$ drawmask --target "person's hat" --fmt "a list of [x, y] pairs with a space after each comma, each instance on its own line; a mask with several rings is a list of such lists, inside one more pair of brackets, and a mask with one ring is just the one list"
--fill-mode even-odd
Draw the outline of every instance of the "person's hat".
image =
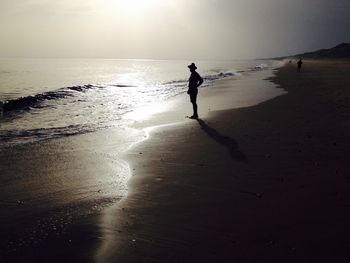
[[196, 70], [197, 68], [195, 64], [193, 63], [190, 65], [188, 65], [188, 68]]

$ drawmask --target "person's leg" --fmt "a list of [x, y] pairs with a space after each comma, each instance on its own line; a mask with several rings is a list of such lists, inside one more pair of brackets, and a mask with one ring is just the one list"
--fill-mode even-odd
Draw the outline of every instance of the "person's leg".
[[198, 117], [197, 108], [197, 104], [194, 102], [192, 103], [193, 107], [193, 117]]
[[198, 118], [198, 109], [196, 101], [197, 93], [192, 94], [190, 95], [191, 99], [191, 102], [193, 106], [193, 115], [190, 117], [194, 118]]

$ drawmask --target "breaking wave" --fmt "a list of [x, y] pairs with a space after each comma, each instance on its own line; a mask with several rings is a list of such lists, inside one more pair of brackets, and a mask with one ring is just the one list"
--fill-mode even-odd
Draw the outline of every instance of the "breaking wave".
[[[26, 110], [30, 110], [36, 108], [40, 108], [44, 107], [43, 102], [50, 100], [56, 100], [60, 99], [74, 96], [78, 93], [85, 92], [92, 89], [99, 89], [107, 87], [103, 85], [99, 85], [87, 84], [89, 85], [75, 86], [62, 88], [54, 91], [50, 91], [34, 95], [27, 96], [14, 99], [3, 102], [0, 102], [2, 107], [2, 112], [4, 113], [13, 111]], [[203, 76], [204, 85], [207, 86], [214, 81], [220, 79], [232, 77], [239, 75], [239, 73], [233, 72], [220, 72], [216, 74], [211, 74]], [[162, 86], [166, 86], [181, 87], [187, 86], [189, 80], [173, 80], [175, 81], [167, 82], [163, 83]], [[130, 87], [135, 87], [131, 85], [119, 84], [109, 84], [108, 87], [119, 87], [123, 88]]]
[[18, 98], [11, 100], [6, 101], [2, 103], [2, 108], [3, 112], [13, 111], [20, 110], [28, 110], [32, 108], [41, 108], [41, 102], [48, 100], [54, 100], [67, 97], [72, 96], [77, 92], [83, 92], [89, 89], [99, 87], [92, 85], [86, 85], [82, 86], [76, 86], [59, 89], [60, 90], [46, 92], [34, 95], [23, 97]]

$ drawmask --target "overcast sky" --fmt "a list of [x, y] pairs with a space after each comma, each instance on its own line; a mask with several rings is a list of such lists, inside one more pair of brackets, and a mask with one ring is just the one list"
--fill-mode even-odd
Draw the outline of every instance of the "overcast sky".
[[129, 58], [180, 59], [226, 59], [266, 57], [284, 55], [330, 47], [342, 42], [350, 42], [350, 0], [0, 0], [0, 57], [84, 57]]

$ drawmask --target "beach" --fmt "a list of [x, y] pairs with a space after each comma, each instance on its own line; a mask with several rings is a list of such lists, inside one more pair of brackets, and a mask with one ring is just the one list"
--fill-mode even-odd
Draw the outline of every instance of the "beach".
[[295, 64], [285, 64], [271, 80], [289, 93], [251, 107], [213, 112], [209, 116], [199, 120], [150, 130], [150, 138], [128, 152], [127, 157], [132, 169], [132, 178], [129, 182], [129, 196], [114, 207], [107, 209], [100, 223], [104, 235], [96, 257], [97, 262], [308, 262], [341, 261], [349, 257], [349, 182], [349, 94], [350, 80], [346, 73], [350, 67], [348, 61], [306, 61], [302, 72], [297, 74]]
[[[350, 121], [349, 117], [350, 79], [347, 74], [350, 68], [349, 61], [304, 61], [302, 72], [298, 73], [294, 64], [288, 64], [276, 70], [274, 78], [260, 71], [251, 74], [250, 78], [219, 80], [198, 95], [200, 119], [192, 120], [184, 118], [192, 111], [186, 93], [167, 103], [167, 110], [136, 122], [132, 128], [124, 130], [108, 129], [97, 132], [52, 140], [36, 145], [18, 147], [12, 152], [0, 152], [3, 163], [0, 171], [7, 173], [10, 182], [12, 174], [53, 175], [44, 178], [52, 188], [60, 187], [68, 193], [53, 195], [50, 188], [41, 187], [42, 177], [21, 186], [26, 191], [41, 189], [34, 194], [26, 214], [16, 212], [16, 207], [26, 206], [26, 201], [16, 197], [22, 193], [7, 189], [11, 202], [3, 203], [5, 212], [2, 216], [2, 259], [6, 262], [63, 262], [261, 262], [294, 262], [339, 261], [349, 257], [349, 201]], [[244, 96], [231, 88], [238, 85], [256, 88]], [[21, 245], [9, 243], [17, 234], [23, 237], [22, 230], [29, 231]], [[40, 215], [40, 207], [50, 207], [50, 203], [54, 204], [52, 213]], [[26, 227], [26, 220], [39, 220], [35, 227]], [[75, 199], [68, 186], [71, 182], [73, 191], [80, 190]], [[42, 160], [40, 165], [33, 165], [31, 159]], [[39, 241], [25, 246], [26, 241], [31, 239]], [[254, 96], [263, 88], [264, 96]], [[40, 202], [47, 195], [47, 204]], [[277, 84], [279, 92], [275, 92]]]

